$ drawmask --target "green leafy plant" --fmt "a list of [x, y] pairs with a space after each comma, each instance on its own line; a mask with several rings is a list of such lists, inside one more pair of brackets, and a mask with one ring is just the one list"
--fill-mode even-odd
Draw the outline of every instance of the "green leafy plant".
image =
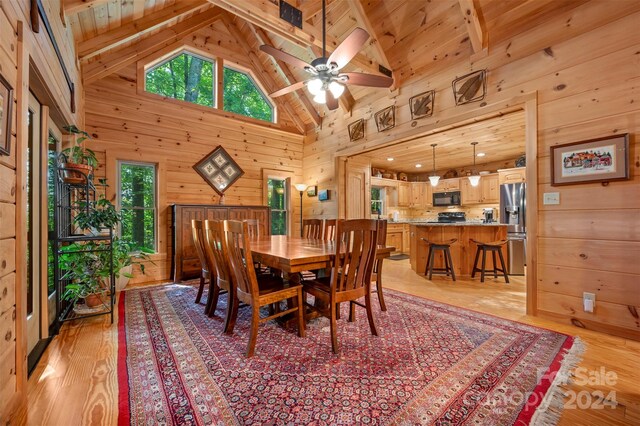
[[85, 148], [85, 141], [91, 140], [91, 136], [85, 131], [79, 129], [74, 125], [69, 125], [64, 127], [64, 129], [73, 134], [78, 135], [74, 144], [72, 147], [64, 149], [62, 152], [66, 157], [68, 162], [82, 165], [83, 164], [93, 168], [97, 167], [98, 163], [95, 153], [91, 149]]
[[107, 228], [108, 229], [113, 229], [121, 220], [121, 214], [110, 201], [103, 197], [100, 197], [97, 201], [93, 202], [81, 201], [77, 202], [78, 211], [74, 218], [74, 222], [79, 228], [86, 229], [94, 229], [98, 230]]
[[143, 261], [148, 261], [155, 265], [155, 263], [150, 259], [149, 255], [155, 251], [144, 248], [134, 250], [134, 245], [132, 242], [118, 238], [115, 238], [113, 242], [114, 255], [114, 271], [117, 279], [121, 275], [131, 279], [134, 276], [121, 270], [131, 265], [138, 265], [142, 273], [145, 274], [145, 266]]
[[62, 279], [70, 280], [61, 296], [63, 300], [76, 301], [81, 298], [85, 298], [90, 295], [99, 293], [105, 290], [104, 280], [110, 276], [110, 264], [105, 244], [97, 243], [92, 241], [84, 243], [74, 243], [61, 248], [61, 253], [58, 259], [59, 266], [63, 272]]

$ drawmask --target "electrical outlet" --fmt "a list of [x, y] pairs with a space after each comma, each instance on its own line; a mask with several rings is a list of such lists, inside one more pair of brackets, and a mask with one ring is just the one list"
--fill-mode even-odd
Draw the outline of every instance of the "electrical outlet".
[[559, 205], [560, 203], [560, 197], [559, 192], [553, 192], [551, 193], [544, 193], [543, 200], [543, 204], [546, 205]]
[[593, 293], [583, 292], [583, 299], [584, 311], [587, 312], [593, 313], [595, 309], [595, 303], [596, 295]]

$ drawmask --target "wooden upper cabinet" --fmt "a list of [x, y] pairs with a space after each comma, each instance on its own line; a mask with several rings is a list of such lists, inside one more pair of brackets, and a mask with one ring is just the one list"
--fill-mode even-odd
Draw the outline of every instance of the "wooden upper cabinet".
[[426, 182], [421, 184], [422, 198], [422, 206], [425, 207], [432, 207], [433, 205], [433, 195], [432, 186], [430, 182]]
[[481, 184], [479, 185], [481, 189], [481, 201], [484, 203], [499, 203], [500, 196], [499, 181], [499, 176], [496, 174], [489, 174], [491, 175], [486, 175], [481, 178]]
[[410, 183], [406, 182], [398, 182], [398, 200], [397, 205], [401, 207], [409, 207], [411, 202], [411, 190]]
[[526, 167], [516, 168], [504, 169], [498, 170], [499, 180], [499, 185], [503, 184], [514, 183], [520, 183], [526, 181]]
[[461, 178], [461, 205], [478, 204], [499, 203], [499, 179], [498, 174], [490, 174], [488, 175], [482, 175], [479, 185], [475, 187], [472, 186], [468, 178]]
[[424, 188], [423, 190], [424, 183], [418, 182], [414, 182], [410, 184], [411, 191], [410, 189], [411, 196], [410, 201], [410, 207], [421, 207], [423, 204], [423, 194]]
[[453, 178], [449, 179], [441, 179], [436, 187], [432, 188], [434, 192], [438, 193], [440, 192], [459, 191], [461, 187], [460, 178]]
[[[461, 205], [478, 204], [482, 202], [482, 184], [475, 187], [471, 185], [469, 179], [463, 177], [461, 184]], [[481, 178], [481, 183], [483, 179]]]

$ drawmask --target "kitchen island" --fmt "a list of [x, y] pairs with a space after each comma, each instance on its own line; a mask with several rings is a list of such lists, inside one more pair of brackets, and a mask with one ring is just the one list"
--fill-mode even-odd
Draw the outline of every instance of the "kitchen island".
[[[451, 245], [450, 250], [456, 276], [469, 277], [472, 271], [476, 252], [476, 245], [469, 240], [473, 239], [483, 242], [489, 242], [501, 240], [505, 240], [507, 236], [507, 225], [498, 223], [460, 222], [455, 223], [412, 223], [410, 227], [410, 262], [412, 270], [423, 276], [427, 262], [428, 246], [421, 238], [438, 243], [456, 238], [457, 242]], [[437, 250], [434, 259], [436, 268], [444, 267], [442, 252]], [[487, 256], [486, 265], [487, 270], [493, 269], [493, 263], [491, 256]], [[502, 249], [503, 257], [507, 260], [507, 249], [505, 244]], [[443, 276], [438, 275], [439, 279]]]

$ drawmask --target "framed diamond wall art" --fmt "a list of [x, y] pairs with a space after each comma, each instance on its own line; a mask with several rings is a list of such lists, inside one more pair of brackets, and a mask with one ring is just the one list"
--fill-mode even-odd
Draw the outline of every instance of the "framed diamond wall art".
[[377, 127], [378, 132], [385, 131], [391, 129], [395, 126], [395, 110], [394, 105], [390, 105], [392, 106], [387, 107], [380, 111], [376, 112], [374, 116]]
[[411, 97], [409, 101], [412, 119], [413, 120], [420, 118], [429, 117], [433, 115], [433, 111], [435, 95], [435, 90], [431, 90]]
[[486, 70], [479, 70], [455, 79], [452, 83], [453, 92], [456, 105], [460, 105], [483, 100], [486, 94]]
[[348, 125], [348, 129], [350, 141], [355, 141], [364, 138], [364, 130], [365, 128], [364, 123], [364, 119], [360, 119]]
[[245, 173], [222, 146], [218, 146], [192, 167], [220, 196]]

